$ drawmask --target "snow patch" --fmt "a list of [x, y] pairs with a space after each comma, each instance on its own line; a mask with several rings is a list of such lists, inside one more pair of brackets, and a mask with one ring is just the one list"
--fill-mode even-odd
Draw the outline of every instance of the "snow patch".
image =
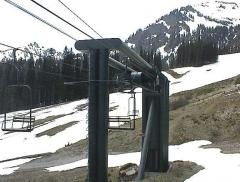
[[36, 158], [29, 158], [27, 159], [20, 159], [11, 161], [5, 162], [0, 163], [0, 175], [8, 175], [12, 173], [18, 169], [19, 168], [18, 166], [22, 164], [26, 163]]
[[132, 43], [127, 43], [128, 47], [132, 48], [133, 49], [134, 49], [136, 45]]
[[[170, 94], [172, 94], [183, 91], [187, 90], [191, 90], [205, 85], [220, 81], [236, 76], [240, 74], [240, 60], [239, 62], [240, 53], [235, 53], [237, 54], [222, 55], [218, 57], [218, 62], [214, 64], [207, 65], [200, 67], [192, 67], [178, 68], [173, 70], [179, 74], [183, 74], [189, 71], [189, 73], [178, 79], [173, 78], [172, 76], [164, 72], [164, 73], [168, 78], [171, 82], [182, 82], [179, 84], [175, 84], [171, 85], [170, 90]], [[208, 71], [206, 73], [206, 70], [210, 70]]]
[[[212, 143], [208, 141], [201, 140], [199, 141], [194, 141], [186, 143], [180, 145], [170, 146], [169, 149], [169, 160], [172, 161], [177, 161], [177, 160], [194, 162], [204, 167], [205, 168], [193, 176], [186, 180], [187, 182], [214, 181], [222, 182], [229, 181], [230, 178], [234, 182], [239, 180], [240, 176], [240, 154], [223, 154], [220, 149], [216, 148], [210, 148], [204, 149], [200, 146], [211, 144]], [[114, 167], [121, 166], [127, 163], [134, 163], [139, 164], [140, 159], [141, 155], [140, 152], [132, 153], [114, 155], [108, 155], [108, 167]], [[47, 170], [52, 171], [60, 171], [73, 169], [77, 167], [82, 167], [87, 166], [87, 158], [76, 162], [58, 166], [47, 168]], [[226, 172], [226, 167], [227, 165], [230, 172]]]
[[156, 53], [160, 53], [162, 57], [166, 57], [168, 54], [164, 49], [167, 44], [166, 42], [166, 44], [160, 47], [156, 50]]
[[[240, 24], [239, 17], [240, 12], [239, 3], [237, 2], [212, 1], [208, 1], [208, 2], [203, 3], [192, 6], [196, 9], [201, 13], [206, 16], [208, 16], [217, 20], [228, 21], [228, 22], [230, 21], [233, 25], [237, 25]], [[231, 20], [232, 18], [232, 22]]]

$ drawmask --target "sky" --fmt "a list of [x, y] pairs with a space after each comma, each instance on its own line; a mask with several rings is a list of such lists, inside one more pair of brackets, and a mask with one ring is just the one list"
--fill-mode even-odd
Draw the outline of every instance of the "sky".
[[[66, 4], [83, 19], [105, 38], [115, 37], [116, 38], [120, 38], [124, 41], [130, 35], [140, 28], [144, 28], [149, 24], [155, 22], [156, 19], [176, 8], [189, 4], [189, 1], [185, 0], [170, 0], [166, 1], [156, 0], [123, 0], [119, 1], [107, 0], [70, 0], [72, 1], [61, 0]], [[66, 44], [69, 47], [74, 47], [75, 41], [58, 32], [32, 17], [12, 6], [3, 0], [0, 0], [0, 23], [1, 21], [0, 38], [1, 42], [16, 46], [23, 46], [35, 41], [45, 48], [52, 47], [61, 52]], [[20, 5], [63, 30], [78, 40], [83, 39], [88, 39], [87, 37], [70, 27], [53, 16], [35, 5], [29, 0], [11, 0]], [[48, 8], [75, 25], [95, 38], [99, 37], [82, 23], [59, 3], [58, 0], [35, 0], [38, 2]], [[199, 0], [191, 0], [191, 4], [201, 3]], [[5, 50], [1, 45], [0, 50]]]

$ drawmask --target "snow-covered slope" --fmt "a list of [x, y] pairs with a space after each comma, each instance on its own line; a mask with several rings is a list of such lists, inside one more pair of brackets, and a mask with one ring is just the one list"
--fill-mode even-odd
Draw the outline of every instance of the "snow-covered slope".
[[236, 25], [240, 24], [240, 16], [239, 18], [240, 10], [240, 5], [238, 2], [216, 1], [209, 1], [202, 3], [192, 6], [196, 9], [201, 13], [206, 16], [210, 17], [214, 20], [211, 21], [225, 22], [228, 22], [229, 25]]
[[[197, 163], [205, 168], [185, 181], [188, 182], [204, 182], [202, 181], [211, 182], [215, 181], [220, 182], [224, 182], [229, 181], [234, 182], [238, 182], [240, 177], [240, 154], [225, 154], [221, 153], [221, 150], [216, 148], [206, 149], [201, 148], [201, 146], [211, 144], [211, 142], [207, 141], [194, 141], [186, 143], [181, 145], [171, 146], [169, 148], [169, 161], [191, 161]], [[109, 155], [109, 167], [121, 166], [127, 163], [134, 163], [139, 164], [141, 155], [139, 151], [135, 153], [131, 153], [116, 155]], [[84, 160], [77, 161], [73, 163], [68, 164], [49, 168], [46, 170], [53, 171], [61, 171], [73, 169], [78, 167], [87, 166], [87, 159], [82, 159]]]
[[[87, 99], [82, 100], [53, 107], [34, 109], [33, 114], [37, 120], [44, 119], [54, 116], [60, 116], [50, 122], [48, 122], [41, 126], [36, 128], [30, 133], [9, 133], [1, 131], [0, 132], [0, 175], [9, 174], [18, 169], [17, 165], [27, 162], [37, 157], [25, 159], [15, 159], [20, 157], [50, 152], [54, 152], [59, 149], [70, 143], [74, 143], [87, 137]], [[171, 94], [182, 91], [196, 88], [208, 84], [229, 78], [240, 74], [240, 62], [239, 60], [240, 54], [233, 54], [231, 55], [219, 56], [219, 62], [215, 64], [196, 68], [189, 67], [173, 70], [180, 74], [187, 73], [179, 79], [175, 79], [166, 73], [163, 74], [166, 74], [171, 82], [170, 87]], [[179, 146], [170, 146], [170, 160], [188, 160], [196, 162], [205, 167], [208, 171], [202, 172], [201, 174], [209, 175], [213, 169], [214, 165], [211, 164], [207, 165], [206, 158], [198, 157], [194, 157], [185, 152], [188, 150], [193, 149], [201, 155], [205, 155], [211, 157], [213, 154], [219, 157], [219, 161], [225, 160], [229, 157], [231, 160], [235, 160], [235, 164], [231, 168], [232, 171], [236, 172], [240, 167], [239, 155], [225, 156], [227, 155], [220, 154], [219, 150], [205, 149], [199, 149], [199, 146], [210, 142], [203, 141], [201, 142], [191, 142], [185, 145]], [[110, 115], [127, 115], [127, 109], [128, 95], [121, 93], [115, 93], [110, 95], [110, 107], [115, 108], [115, 110], [111, 111]], [[140, 154], [123, 154], [123, 156], [118, 155], [109, 157], [109, 166], [116, 166], [121, 165], [126, 162], [139, 162]], [[50, 170], [65, 170], [79, 166], [83, 166], [87, 164], [87, 160], [85, 159], [61, 166], [57, 166], [49, 169]], [[74, 121], [78, 122], [66, 128], [62, 131], [50, 136], [45, 135], [37, 136], [39, 134], [62, 125], [73, 122]], [[137, 93], [137, 109], [139, 109], [141, 115], [141, 94]], [[3, 120], [3, 115], [0, 115], [0, 120]], [[1, 162], [9, 159], [14, 159], [10, 161]]]
[[184, 39], [186, 41], [192, 40], [196, 40], [199, 38], [204, 41], [210, 41], [215, 44], [218, 45], [220, 50], [227, 46], [235, 47], [240, 45], [237, 41], [240, 35], [238, 26], [236, 26], [240, 24], [240, 6], [239, 2], [229, 2], [213, 0], [205, 1], [204, 2], [186, 6], [174, 10], [158, 19], [153, 23], [149, 25], [143, 29], [140, 29], [129, 37], [126, 42], [133, 44], [138, 51], [142, 48], [150, 51], [154, 51], [157, 53], [161, 53], [162, 57], [166, 59], [172, 59], [173, 55], [176, 56], [177, 49]]
[[240, 63], [239, 59], [240, 57], [240, 53], [235, 53], [237, 54], [232, 54], [219, 56], [218, 61], [217, 63], [203, 66], [201, 67], [188, 67], [173, 69], [173, 70], [179, 74], [183, 74], [185, 75], [178, 79], [173, 78], [171, 75], [167, 74], [169, 73], [163, 73], [167, 76], [171, 83], [170, 84], [170, 94], [193, 89], [209, 84], [223, 80], [227, 78], [230, 78], [236, 76], [240, 73]]

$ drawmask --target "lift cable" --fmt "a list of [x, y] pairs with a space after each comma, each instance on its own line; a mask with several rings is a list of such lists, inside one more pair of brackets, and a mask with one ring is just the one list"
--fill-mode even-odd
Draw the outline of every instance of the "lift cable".
[[58, 28], [52, 24], [43, 19], [27, 10], [21, 6], [15, 3], [10, 0], [5, 0], [6, 2], [22, 11], [35, 18], [47, 25], [53, 28], [58, 31], [67, 36], [75, 41], [77, 41], [77, 39], [67, 33], [62, 30]]
[[[19, 5], [15, 3], [10, 0], [4, 0], [8, 3], [21, 10], [37, 19], [51, 27], [67, 36], [76, 41], [77, 41], [77, 39], [72, 37], [72, 36], [63, 31], [55, 26], [51, 24], [45, 20], [34, 14], [24, 8]], [[79, 29], [76, 26], [75, 28], [81, 32], [83, 32], [83, 31]], [[90, 37], [90, 38], [97, 41], [98, 43], [99, 41], [95, 39], [91, 36]], [[67, 23], [66, 19], [65, 21], [64, 20], [64, 19], [60, 19], [65, 22]], [[58, 18], [62, 18], [60, 17], [54, 13]], [[87, 35], [89, 34], [84, 33]], [[38, 4], [40, 5], [39, 2]], [[106, 46], [105, 44], [104, 46]]]
[[61, 20], [69, 25], [83, 34], [92, 39], [95, 39], [93, 37], [88, 34], [77, 27], [71, 23], [68, 23], [70, 22], [66, 20], [50, 10], [34, 0], [29, 0], [31, 1], [38, 6], [50, 13]]
[[[73, 39], [73, 40], [77, 41], [77, 40], [68, 34], [64, 32], [58, 28], [51, 24], [47, 22], [41, 18], [36, 15], [35, 15], [22, 7], [15, 3], [14, 3], [10, 0], [5, 0], [5, 1], [19, 9], [32, 16], [36, 18], [46, 24], [50, 26], [56, 30], [57, 30]], [[105, 46], [107, 45], [101, 42], [97, 39], [94, 39], [92, 36], [93, 41], [94, 40], [98, 43], [104, 46], [104, 47], [108, 47], [110, 46]], [[137, 65], [135, 65], [135, 66], [141, 70], [141, 68]], [[57, 14], [58, 18], [60, 17]], [[60, 20], [64, 21], [63, 19]], [[50, 11], [49, 9], [48, 13]], [[47, 11], [45, 8], [44, 9]], [[56, 15], [55, 12], [54, 14]], [[77, 26], [76, 28], [78, 29]]]
[[[23, 52], [35, 55], [40, 57], [43, 55], [40, 55], [33, 53], [30, 52], [22, 49], [17, 48], [13, 46], [3, 43], [0, 42], [0, 45], [3, 45], [10, 48], [19, 50]], [[54, 75], [59, 77], [60, 76], [67, 78], [70, 78], [75, 80], [76, 79], [76, 78], [71, 76], [65, 75], [62, 74], [62, 75], [55, 73], [43, 71], [37, 70], [39, 72], [45, 73], [50, 75]], [[61, 63], [75, 68], [80, 68], [82, 72], [83, 71], [88, 71], [88, 69], [86, 69], [79, 67], [66, 63]], [[35, 70], [36, 72], [36, 69], [28, 68], [31, 70]], [[78, 80], [76, 80], [76, 81], [80, 81]]]
[[80, 32], [87, 36], [91, 39], [96, 41], [98, 44], [103, 45], [103, 47], [109, 47], [109, 44], [111, 48], [111, 45], [108, 43], [103, 43], [101, 42], [97, 39], [96, 39], [83, 31], [82, 30], [71, 23], [58, 15], [52, 11], [40, 4], [34, 0], [29, 0], [31, 1], [36, 4], [36, 5], [40, 7], [51, 14], [58, 18], [62, 21], [69, 25]]
[[84, 20], [79, 16], [72, 10], [64, 3], [60, 0], [57, 1], [60, 3], [67, 9], [76, 17], [81, 21], [95, 33], [101, 38], [103, 38], [103, 36], [102, 36], [91, 26]]
[[[30, 52], [31, 51], [27, 51], [13, 46], [3, 43], [0, 42], [0, 46], [1, 45], [11, 48], [12, 49], [8, 49], [10, 50], [14, 49], [19, 50], [23, 52], [28, 53], [31, 55], [31, 54], [39, 57], [42, 57], [43, 55], [38, 54]], [[82, 68], [78, 66], [75, 66], [71, 64], [62, 62], [61, 64], [67, 65], [71, 67], [80, 69], [82, 71], [88, 71], [88, 69]]]
[[16, 48], [10, 45], [3, 43], [0, 42], [0, 45], [13, 49], [17, 49]]
[[41, 57], [42, 55], [30, 52], [31, 51], [24, 50], [20, 48], [22, 47], [15, 47], [11, 45], [3, 43], [0, 42], [0, 45], [2, 45], [6, 47], [7, 47], [11, 48], [7, 50], [13, 50], [13, 49], [22, 51], [23, 52], [31, 54], [37, 56]]
[[10, 49], [2, 50], [0, 50], [0, 53], [3, 53], [13, 50], [11, 47]]
[[[4, 0], [7, 2], [19, 9], [23, 11], [28, 14], [30, 13], [30, 15], [36, 18], [46, 24], [52, 27], [53, 28], [54, 28], [62, 33], [66, 34], [65, 35], [69, 36], [69, 35], [62, 31], [58, 28], [50, 24], [44, 20], [37, 16], [31, 13], [27, 10], [20, 6], [14, 3], [10, 0]], [[96, 39], [92, 39], [94, 38], [91, 39], [98, 41], [97, 42], [101, 44], [105, 47], [107, 45], [105, 45], [101, 42]], [[138, 65], [134, 65], [137, 67], [141, 69]], [[74, 37], [73, 39], [76, 41], [76, 40]], [[71, 38], [73, 37], [71, 36], [70, 36]], [[63, 21], [62, 18], [61, 20]]]

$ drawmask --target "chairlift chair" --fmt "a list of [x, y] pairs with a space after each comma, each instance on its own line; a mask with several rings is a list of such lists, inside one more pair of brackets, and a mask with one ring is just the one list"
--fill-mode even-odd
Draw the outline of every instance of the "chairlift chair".
[[4, 115], [4, 119], [2, 122], [2, 131], [21, 132], [31, 132], [34, 128], [34, 124], [35, 118], [32, 114], [32, 94], [31, 87], [28, 85], [22, 85], [19, 84], [15, 85], [10, 85], [5, 88], [3, 101]]
[[134, 130], [135, 128], [136, 117], [139, 115], [139, 111], [137, 110], [136, 109], [136, 99], [135, 94], [137, 94], [133, 91], [127, 92], [129, 94], [131, 94], [131, 95], [128, 100], [128, 111], [126, 116], [110, 116], [109, 118], [108, 125], [108, 129], [115, 130]]

